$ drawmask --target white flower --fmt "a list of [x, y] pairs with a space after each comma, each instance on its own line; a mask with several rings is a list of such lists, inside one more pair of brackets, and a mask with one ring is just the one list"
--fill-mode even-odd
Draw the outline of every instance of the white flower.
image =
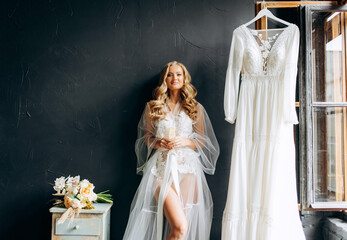
[[87, 188], [89, 186], [90, 182], [86, 179], [85, 179], [81, 181], [80, 184], [81, 188]]
[[64, 191], [62, 192], [64, 195], [65, 191], [65, 180], [66, 180], [63, 176], [59, 178], [56, 178], [55, 182], [55, 186], [53, 187], [55, 191], [57, 191], [58, 194], [61, 194], [62, 189]]
[[82, 195], [81, 194], [77, 194], [77, 196], [76, 197], [82, 202], [86, 201], [85, 197]]
[[78, 194], [79, 190], [79, 187], [77, 186], [78, 187], [68, 186], [68, 184], [66, 189], [68, 194], [73, 194], [74, 195]]
[[75, 178], [69, 177], [68, 177], [67, 181], [67, 185], [74, 187], [77, 187], [79, 184], [80, 180], [80, 176], [79, 175], [77, 176], [73, 177]]
[[91, 202], [95, 200], [96, 200], [94, 195], [95, 193], [93, 191], [94, 187], [93, 184], [89, 183], [86, 187], [81, 187], [81, 188], [80, 192], [82, 196], [86, 199]]
[[74, 209], [80, 208], [81, 209], [82, 208], [82, 204], [81, 203], [78, 199], [74, 198], [75, 199], [72, 199], [71, 203], [71, 207]]
[[93, 192], [92, 192], [89, 197], [89, 201], [92, 202], [97, 200], [97, 194], [96, 194]]
[[77, 193], [78, 195], [79, 190], [80, 176], [75, 176], [74, 178], [72, 177], [68, 177], [66, 184], [66, 189], [68, 193], [76, 195]]
[[64, 204], [66, 208], [70, 208], [71, 207], [72, 199], [70, 196], [65, 195], [64, 200]]
[[79, 188], [77, 187], [73, 188], [72, 189], [72, 193], [75, 195], [77, 195], [79, 191]]

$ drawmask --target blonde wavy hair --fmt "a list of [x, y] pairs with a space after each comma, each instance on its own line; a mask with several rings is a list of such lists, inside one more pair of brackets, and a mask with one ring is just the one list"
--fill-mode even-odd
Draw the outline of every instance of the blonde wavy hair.
[[198, 103], [195, 99], [197, 92], [196, 88], [191, 84], [191, 76], [186, 68], [183, 64], [176, 61], [172, 61], [165, 65], [164, 69], [162, 70], [158, 86], [154, 89], [153, 94], [154, 100], [151, 100], [149, 103], [150, 110], [149, 115], [152, 119], [156, 120], [164, 118], [167, 115], [164, 109], [169, 99], [170, 92], [167, 86], [166, 80], [170, 67], [174, 65], [178, 65], [182, 68], [184, 76], [184, 82], [180, 92], [182, 107], [185, 112], [194, 122], [197, 118], [197, 107]]

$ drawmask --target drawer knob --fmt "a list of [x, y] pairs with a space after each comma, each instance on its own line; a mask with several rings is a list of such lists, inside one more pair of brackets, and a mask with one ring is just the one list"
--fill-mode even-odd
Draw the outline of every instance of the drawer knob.
[[79, 225], [76, 225], [74, 228], [74, 230], [78, 230], [79, 229]]

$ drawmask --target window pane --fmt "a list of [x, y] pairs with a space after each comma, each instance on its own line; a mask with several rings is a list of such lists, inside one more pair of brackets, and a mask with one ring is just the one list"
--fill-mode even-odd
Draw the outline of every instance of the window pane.
[[314, 170], [314, 181], [315, 201], [321, 202], [334, 201], [345, 201], [346, 197], [345, 184], [346, 184], [347, 158], [347, 107], [318, 107], [313, 109], [313, 138]]
[[345, 29], [346, 13], [341, 12], [317, 12], [313, 14], [312, 35], [313, 59], [313, 101], [324, 102], [342, 102], [346, 97], [346, 78], [345, 73], [346, 69], [345, 56], [345, 36], [346, 32]]

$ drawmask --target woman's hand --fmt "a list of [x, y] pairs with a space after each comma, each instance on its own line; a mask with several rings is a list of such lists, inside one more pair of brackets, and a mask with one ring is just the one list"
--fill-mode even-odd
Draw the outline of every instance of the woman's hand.
[[157, 141], [158, 147], [158, 148], [162, 148], [170, 150], [172, 149], [169, 145], [169, 141], [171, 141], [165, 138], [162, 138]]
[[168, 145], [170, 148], [170, 150], [174, 148], [185, 147], [189, 147], [193, 149], [196, 149], [196, 147], [194, 143], [190, 138], [186, 138], [178, 136], [168, 140]]

